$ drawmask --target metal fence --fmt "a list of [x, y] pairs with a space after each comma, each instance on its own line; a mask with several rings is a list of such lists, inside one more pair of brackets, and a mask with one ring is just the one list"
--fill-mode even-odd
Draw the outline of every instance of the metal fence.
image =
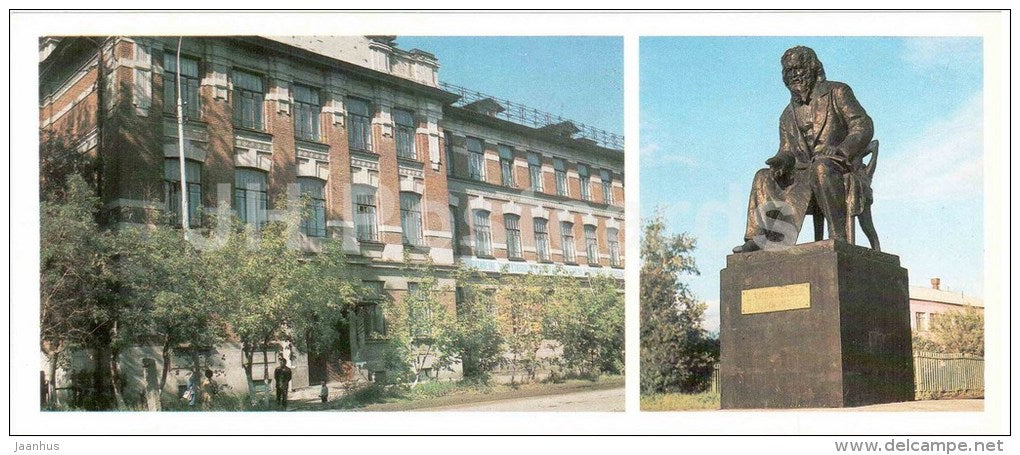
[[915, 394], [918, 399], [932, 398], [942, 396], [983, 396], [984, 386], [983, 378], [984, 362], [982, 358], [959, 354], [952, 354], [918, 351], [914, 353]]
[[484, 99], [491, 99], [502, 106], [505, 110], [494, 115], [499, 118], [516, 123], [537, 128], [569, 121], [580, 130], [577, 134], [578, 137], [590, 140], [603, 147], [619, 150], [623, 150], [624, 142], [624, 136], [613, 133], [536, 109], [511, 101], [446, 82], [440, 82], [441, 88], [449, 92], [457, 94], [462, 98], [453, 104], [459, 107]]

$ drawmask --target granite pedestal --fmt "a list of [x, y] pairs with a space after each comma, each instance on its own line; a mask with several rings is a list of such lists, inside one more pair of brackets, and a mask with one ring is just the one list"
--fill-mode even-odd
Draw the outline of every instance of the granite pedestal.
[[721, 271], [720, 389], [722, 409], [830, 407], [847, 407], [913, 400], [914, 390], [907, 269], [900, 267], [898, 257], [836, 240], [825, 240], [781, 250], [734, 254], [727, 257], [727, 267]]

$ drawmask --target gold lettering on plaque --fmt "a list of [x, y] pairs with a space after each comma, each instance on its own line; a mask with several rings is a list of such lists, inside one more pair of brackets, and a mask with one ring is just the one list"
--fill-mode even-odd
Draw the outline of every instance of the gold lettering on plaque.
[[741, 293], [741, 314], [752, 314], [810, 308], [810, 282], [790, 285], [769, 287], [744, 290]]

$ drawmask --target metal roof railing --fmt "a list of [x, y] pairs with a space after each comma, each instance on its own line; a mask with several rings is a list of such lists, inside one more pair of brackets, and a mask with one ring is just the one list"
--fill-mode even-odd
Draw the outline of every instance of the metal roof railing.
[[440, 82], [440, 87], [444, 90], [459, 95], [460, 99], [452, 105], [461, 107], [474, 102], [486, 99], [491, 99], [505, 108], [502, 112], [494, 113], [495, 117], [534, 128], [540, 128], [569, 121], [579, 130], [574, 137], [581, 139], [587, 139], [602, 147], [618, 150], [623, 150], [624, 136], [613, 133], [543, 111], [518, 103], [446, 82]]

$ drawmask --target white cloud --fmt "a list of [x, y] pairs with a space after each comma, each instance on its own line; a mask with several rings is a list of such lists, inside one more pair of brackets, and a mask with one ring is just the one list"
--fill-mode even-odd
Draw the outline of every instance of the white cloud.
[[707, 306], [704, 319], [704, 328], [710, 332], [718, 332], [720, 329], [720, 304], [718, 300], [706, 300], [705, 302]]
[[931, 200], [978, 196], [982, 195], [983, 177], [983, 120], [982, 97], [979, 93], [971, 98], [958, 110], [922, 129], [906, 141], [907, 148], [889, 153], [881, 153], [886, 149], [880, 148], [877, 176], [874, 185], [877, 198], [896, 200]]
[[918, 37], [907, 39], [903, 48], [902, 59], [919, 71], [928, 71], [934, 69], [950, 70], [954, 68], [963, 68], [967, 64], [979, 65], [982, 57], [980, 40], [974, 38], [960, 37]]

